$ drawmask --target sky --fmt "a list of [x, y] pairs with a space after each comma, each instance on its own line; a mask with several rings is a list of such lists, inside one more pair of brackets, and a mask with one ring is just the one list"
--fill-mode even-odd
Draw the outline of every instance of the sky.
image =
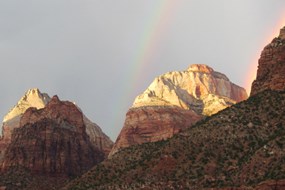
[[28, 89], [36, 87], [52, 96], [56, 94], [60, 99], [75, 102], [91, 120], [99, 125], [105, 133], [115, 141], [123, 125], [126, 113], [132, 104], [136, 96], [143, 92], [153, 80], [157, 76], [170, 71], [179, 71], [184, 70], [191, 64], [197, 63], [206, 64], [218, 71], [226, 74], [231, 81], [249, 90], [251, 82], [256, 72], [259, 55], [264, 47], [279, 33], [279, 29], [285, 25], [285, 0], [279, 0], [163, 0], [15, 0], [0, 0], [0, 85], [1, 89], [0, 100], [0, 117], [3, 117], [12, 108]]

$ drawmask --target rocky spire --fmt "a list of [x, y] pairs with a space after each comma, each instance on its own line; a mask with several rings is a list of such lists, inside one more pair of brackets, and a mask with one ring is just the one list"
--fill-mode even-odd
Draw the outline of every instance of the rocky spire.
[[278, 37], [273, 39], [272, 42], [265, 47], [262, 52], [260, 58], [258, 62], [258, 66], [257, 75], [255, 81], [252, 83], [251, 94], [252, 95], [267, 89], [278, 90], [285, 90], [285, 27], [283, 27], [280, 31], [280, 33]]

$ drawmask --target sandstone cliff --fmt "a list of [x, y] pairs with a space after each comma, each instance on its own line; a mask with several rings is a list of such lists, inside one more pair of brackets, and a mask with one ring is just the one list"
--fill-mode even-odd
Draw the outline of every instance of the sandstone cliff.
[[193, 64], [187, 70], [179, 72], [170, 72], [156, 78], [144, 92], [136, 98], [132, 106], [127, 113], [124, 125], [109, 156], [111, 156], [121, 148], [143, 143], [148, 142], [153, 142], [171, 137], [175, 134], [201, 119], [202, 117], [214, 114], [223, 109], [247, 98], [246, 90], [234, 84], [223, 74], [215, 71], [207, 65]]
[[21, 166], [27, 168], [34, 173], [41, 175], [55, 175], [76, 176], [87, 170], [104, 159], [104, 153], [93, 146], [86, 132], [86, 127], [83, 120], [83, 115], [81, 112], [73, 103], [65, 101], [60, 101], [57, 96], [54, 96], [44, 108], [38, 110], [35, 108], [29, 108], [23, 115], [20, 121], [20, 128], [14, 129], [12, 136], [11, 141], [6, 150], [1, 168], [5, 171], [14, 166]]
[[133, 145], [140, 144], [148, 142], [154, 142], [167, 139], [171, 137], [175, 134], [183, 130], [186, 126], [190, 126], [202, 117], [190, 110], [186, 110], [175, 106], [145, 106], [147, 107], [133, 108], [127, 112], [125, 121], [124, 126], [113, 147], [110, 153], [110, 157], [119, 150], [119, 149]]
[[259, 63], [258, 67], [256, 80], [253, 82], [251, 91], [251, 95], [253, 95], [266, 89], [280, 90], [284, 90], [285, 88], [285, 27], [280, 30], [280, 35], [276, 38], [274, 38], [270, 44], [265, 47], [261, 54], [260, 58], [258, 62]]

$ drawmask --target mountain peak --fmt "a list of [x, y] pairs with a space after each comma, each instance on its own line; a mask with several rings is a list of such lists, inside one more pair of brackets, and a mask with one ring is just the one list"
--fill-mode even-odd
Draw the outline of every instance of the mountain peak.
[[26, 95], [33, 94], [41, 94], [40, 90], [37, 88], [33, 88], [29, 89], [26, 93]]
[[4, 118], [3, 122], [6, 122], [22, 114], [30, 107], [34, 107], [38, 109], [45, 107], [46, 104], [50, 101], [50, 97], [45, 93], [41, 93], [39, 89], [37, 88], [32, 88], [31, 90], [30, 88], [18, 102], [9, 112]]
[[256, 78], [254, 82], [252, 84], [251, 95], [257, 94], [257, 93], [267, 89], [276, 90], [285, 90], [285, 74], [284, 76], [285, 70], [285, 27], [284, 27], [280, 30], [280, 34], [278, 38], [274, 38], [271, 43], [264, 48], [259, 59], [258, 64], [258, 68]]
[[37, 99], [38, 98], [42, 99], [45, 103], [45, 104], [49, 102], [50, 101], [50, 97], [47, 95], [49, 94], [43, 93], [37, 88], [32, 88], [30, 89], [29, 89], [21, 99], [20, 101], [33, 101], [33, 99]]
[[187, 69], [187, 71], [198, 72], [200, 72], [211, 73], [215, 71], [210, 67], [208, 65], [202, 64], [194, 64], [190, 65]]
[[[202, 102], [200, 101], [207, 99], [207, 97], [212, 95], [222, 97], [222, 99], [227, 99], [226, 102], [230, 99], [234, 102], [238, 102], [246, 99], [247, 95], [245, 89], [234, 84], [229, 80], [227, 76], [219, 72], [214, 71], [211, 67], [203, 64], [193, 64], [188, 67], [186, 71], [175, 71], [166, 73], [155, 78], [155, 79], [145, 91], [135, 99], [132, 107], [148, 106], [153, 105], [172, 105], [180, 107], [184, 109], [193, 109], [193, 107], [198, 107]], [[228, 103], [222, 103], [223, 105]]]
[[284, 27], [280, 29], [280, 31], [279, 38], [284, 39], [285, 39], [285, 25]]
[[51, 102], [60, 102], [60, 100], [58, 96], [56, 95], [54, 95], [51, 100]]
[[[74, 103], [66, 101], [61, 101], [57, 95], [53, 96], [52, 98], [47, 94], [42, 92], [37, 88], [33, 88], [26, 91], [24, 95], [17, 103], [8, 113], [4, 118], [2, 128], [0, 128], [0, 133], [6, 142], [10, 142], [12, 133], [13, 130], [20, 127], [20, 121], [24, 114], [26, 116], [26, 123], [29, 123], [32, 119], [24, 113], [28, 111], [31, 115], [36, 116], [31, 113], [36, 113], [38, 109], [46, 108], [49, 109], [51, 114], [57, 111], [67, 111], [63, 114], [71, 114], [72, 109], [79, 112], [83, 114], [83, 119], [86, 126], [86, 131], [93, 145], [100, 150], [104, 151], [106, 155], [110, 152], [113, 143], [110, 139], [101, 129], [98, 125], [92, 122], [85, 116], [80, 108]], [[0, 151], [0, 161], [1, 159], [1, 149]], [[71, 119], [74, 119], [73, 116], [71, 116]], [[76, 109], [73, 108], [76, 107]]]

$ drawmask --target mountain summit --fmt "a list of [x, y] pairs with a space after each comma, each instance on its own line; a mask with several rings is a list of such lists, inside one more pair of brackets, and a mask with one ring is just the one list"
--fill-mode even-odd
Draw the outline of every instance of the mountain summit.
[[127, 113], [124, 126], [110, 154], [110, 156], [122, 148], [137, 144], [148, 142], [153, 142], [169, 138], [175, 134], [196, 122], [205, 116], [209, 116], [216, 113], [221, 110], [236, 103], [246, 99], [247, 95], [245, 89], [234, 84], [223, 74], [216, 71], [207, 65], [199, 64], [192, 64], [184, 71], [175, 71], [166, 73], [156, 78], [144, 92], [136, 98], [132, 106]]
[[234, 84], [223, 74], [215, 71], [209, 66], [201, 64], [192, 64], [184, 71], [179, 71], [169, 72], [156, 78], [144, 92], [136, 98], [133, 104], [133, 107], [160, 105], [158, 106], [167, 105], [176, 106], [188, 110], [193, 110], [198, 114], [207, 115], [211, 115], [228, 106], [246, 99], [247, 95], [246, 90]]
[[50, 97], [45, 93], [41, 93], [39, 89], [38, 88], [35, 88], [28, 90], [25, 94], [18, 102], [5, 116], [3, 120], [4, 123], [9, 121], [24, 113], [29, 107], [34, 107], [38, 109], [45, 107], [46, 104], [50, 101]]

